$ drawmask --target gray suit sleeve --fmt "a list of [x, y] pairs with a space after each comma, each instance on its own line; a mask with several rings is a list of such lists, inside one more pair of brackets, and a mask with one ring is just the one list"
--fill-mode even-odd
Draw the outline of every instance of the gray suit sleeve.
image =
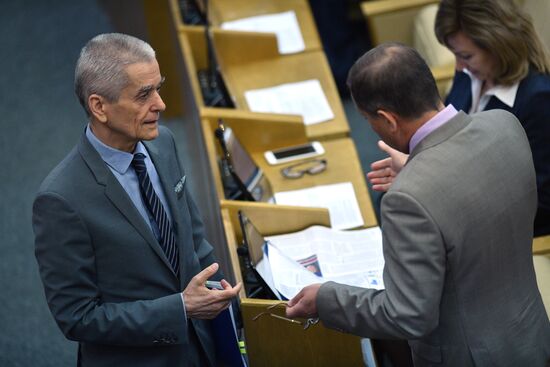
[[445, 249], [439, 229], [430, 215], [414, 198], [404, 193], [390, 191], [385, 195], [382, 205], [382, 226], [385, 263], [384, 274], [385, 290], [381, 291], [342, 285], [332, 282], [325, 283], [320, 289], [317, 301], [319, 315], [325, 326], [365, 337], [384, 338], [415, 339], [428, 334], [437, 326], [439, 318], [439, 307], [445, 276]]
[[160, 343], [177, 344], [187, 343], [187, 326], [179, 293], [155, 299], [143, 300], [121, 303], [105, 303], [101, 301], [101, 296], [96, 282], [98, 275], [96, 271], [94, 249], [89, 233], [83, 221], [62, 197], [54, 193], [41, 193], [36, 198], [33, 208], [33, 226], [35, 233], [36, 254], [48, 304], [56, 321], [67, 338], [78, 341], [115, 345], [150, 346]]

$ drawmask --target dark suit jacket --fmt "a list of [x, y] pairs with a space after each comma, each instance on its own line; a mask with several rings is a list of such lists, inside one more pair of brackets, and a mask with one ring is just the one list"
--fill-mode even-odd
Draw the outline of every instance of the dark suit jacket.
[[[520, 82], [514, 106], [511, 108], [493, 96], [488, 103], [484, 110], [501, 109], [511, 112], [518, 118], [525, 130], [531, 147], [537, 180], [538, 198], [538, 209], [535, 221], [535, 236], [550, 234], [550, 76], [532, 71]], [[472, 105], [471, 80], [464, 72], [457, 72], [454, 77], [453, 86], [446, 100], [446, 104], [451, 104], [456, 108], [468, 112]]]
[[536, 206], [535, 175], [528, 143], [524, 132], [517, 120], [505, 111], [495, 110], [469, 116], [462, 112], [424, 138], [411, 153], [408, 161], [382, 200], [381, 217], [385, 263], [384, 275], [385, 291], [346, 286], [331, 282], [323, 284], [319, 291], [317, 305], [320, 318], [327, 326], [366, 337], [409, 339], [415, 366], [474, 367], [543, 366], [550, 356], [550, 324], [537, 285], [533, 266], [532, 249], [533, 222]]
[[42, 183], [33, 206], [33, 226], [35, 233], [36, 256], [49, 307], [56, 321], [66, 337], [79, 342], [80, 360], [83, 366], [193, 366], [199, 364], [199, 355], [208, 356], [213, 366], [214, 351], [208, 322], [185, 318], [180, 294], [192, 277], [214, 261], [211, 245], [204, 239], [203, 226], [195, 205], [186, 188], [177, 194], [174, 187], [185, 174], [179, 163], [173, 138], [167, 129], [160, 127], [160, 136], [153, 141], [144, 143], [157, 170], [173, 217], [173, 224], [180, 256], [180, 280], [175, 276], [160, 246], [149, 227], [117, 180], [84, 135], [78, 144]]

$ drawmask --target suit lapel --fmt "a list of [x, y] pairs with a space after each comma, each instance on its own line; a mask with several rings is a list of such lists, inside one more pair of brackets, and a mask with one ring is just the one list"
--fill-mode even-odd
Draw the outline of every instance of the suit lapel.
[[456, 115], [443, 125], [436, 129], [421, 140], [411, 153], [407, 161], [408, 162], [414, 158], [420, 152], [439, 144], [448, 139], [467, 126], [472, 121], [471, 117], [462, 111], [459, 111]]
[[109, 169], [98, 153], [89, 142], [84, 133], [78, 145], [79, 151], [82, 157], [94, 175], [98, 184], [105, 187], [105, 195], [152, 248], [156, 254], [160, 257], [166, 266], [172, 269], [162, 249], [157, 241], [154, 237], [150, 228], [141, 215], [116, 178]]

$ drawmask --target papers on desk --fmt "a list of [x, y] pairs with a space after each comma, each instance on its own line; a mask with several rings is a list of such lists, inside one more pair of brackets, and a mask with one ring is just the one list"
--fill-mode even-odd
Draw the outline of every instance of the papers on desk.
[[[382, 248], [382, 235], [379, 227], [372, 228], [356, 231], [338, 231], [330, 228], [319, 226], [313, 226], [299, 232], [267, 237], [266, 241], [263, 261], [269, 264], [273, 285], [284, 297], [289, 299], [293, 297], [304, 287], [311, 284], [333, 281], [344, 284], [367, 288], [384, 289], [383, 278], [384, 259]], [[314, 266], [308, 265], [308, 269], [300, 264], [302, 259], [317, 257]], [[323, 276], [314, 275], [315, 270]]]
[[245, 97], [248, 105], [251, 111], [256, 112], [272, 113], [291, 114], [302, 115], [305, 125], [310, 125], [334, 119], [334, 114], [330, 106], [319, 81], [314, 79], [305, 81], [293, 83], [289, 83], [267, 88], [245, 91]]
[[353, 185], [349, 182], [334, 184], [317, 186], [304, 189], [275, 193], [274, 196], [277, 204], [328, 208], [330, 215], [331, 227], [335, 229], [348, 229], [362, 226], [364, 223], [354, 191]]
[[269, 33], [275, 33], [277, 38], [279, 54], [285, 54], [296, 53], [305, 50], [305, 45], [296, 15], [294, 11], [283, 12], [283, 13], [256, 16], [225, 22], [221, 24], [221, 28], [227, 30], [243, 31]]
[[263, 246], [264, 255], [261, 261], [256, 265], [256, 269], [260, 275], [275, 294], [281, 296], [280, 299], [290, 299], [296, 295], [300, 290], [306, 286], [322, 282], [323, 280], [280, 251], [279, 249], [268, 241], [266, 241]]

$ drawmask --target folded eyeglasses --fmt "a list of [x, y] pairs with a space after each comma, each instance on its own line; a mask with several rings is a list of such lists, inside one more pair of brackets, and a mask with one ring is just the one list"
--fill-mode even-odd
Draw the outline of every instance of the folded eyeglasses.
[[286, 167], [281, 170], [281, 174], [286, 178], [295, 179], [303, 177], [304, 174], [314, 175], [323, 172], [327, 167], [327, 159], [312, 159], [306, 161], [300, 162]]
[[296, 320], [297, 319], [292, 319], [272, 313], [271, 310], [277, 306], [286, 305], [286, 302], [280, 302], [267, 307], [266, 310], [258, 314], [252, 318], [252, 321], [257, 321], [260, 317], [264, 316], [268, 316], [295, 324], [302, 325], [304, 331], [319, 322], [319, 318], [309, 318], [304, 321]]

